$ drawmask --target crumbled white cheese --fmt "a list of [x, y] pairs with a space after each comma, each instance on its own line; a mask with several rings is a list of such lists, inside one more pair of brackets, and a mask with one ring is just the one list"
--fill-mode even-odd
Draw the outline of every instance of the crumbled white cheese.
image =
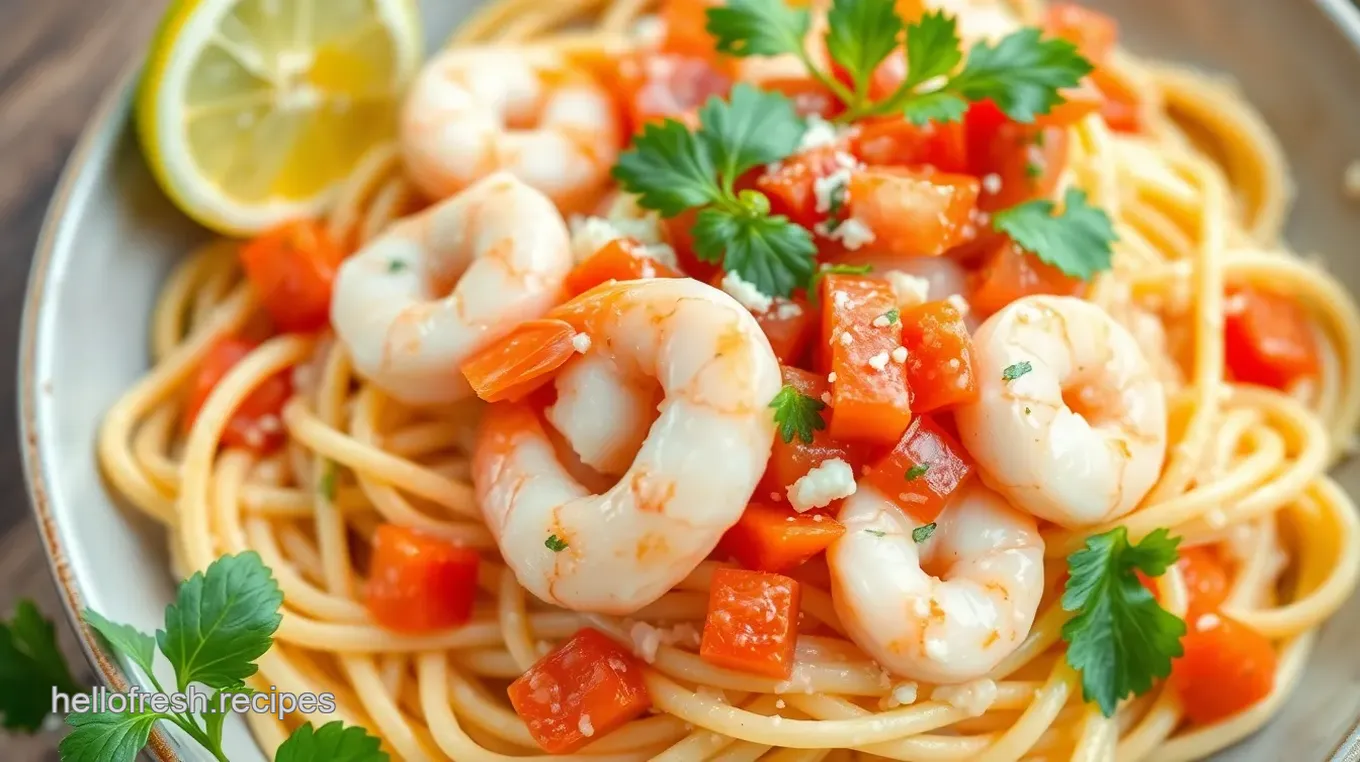
[[849, 296], [844, 290], [837, 290], [833, 292], [833, 302], [835, 307], [841, 309], [845, 308], [848, 304], [850, 300]]
[[873, 327], [880, 328], [885, 328], [891, 324], [887, 316], [885, 315], [880, 315], [873, 320], [871, 324]]
[[[826, 235], [833, 240], [839, 240], [847, 249], [852, 251], [857, 250], [875, 241], [875, 235], [871, 229], [858, 219], [852, 217], [840, 223], [835, 230]], [[818, 223], [819, 232], [824, 231], [825, 227], [824, 223]]]
[[995, 194], [1000, 191], [1002, 184], [1002, 180], [999, 174], [995, 173], [986, 174], [982, 179], [982, 187], [985, 192], [989, 194]]
[[835, 383], [837, 379], [837, 374], [833, 371], [828, 373], [827, 380], [829, 383]]
[[677, 267], [675, 252], [665, 241], [662, 224], [659, 215], [638, 207], [635, 195], [621, 193], [616, 196], [603, 218], [596, 216], [573, 216], [570, 221], [572, 255], [579, 262], [591, 256], [610, 241], [622, 238], [630, 238], [642, 244], [642, 254], [672, 268]]
[[892, 350], [891, 355], [892, 361], [898, 364], [904, 364], [908, 356], [908, 350], [903, 346], [898, 346]]
[[832, 403], [832, 398], [830, 392], [822, 392], [821, 396], [821, 400], [825, 405], [830, 406]]
[[782, 699], [777, 699], [775, 705], [775, 709], [783, 709], [787, 707], [786, 702]]
[[774, 300], [774, 318], [781, 320], [787, 320], [799, 316], [803, 314], [803, 309], [798, 303], [792, 302], [782, 298], [776, 297]]
[[985, 678], [957, 685], [942, 685], [935, 688], [930, 699], [950, 704], [971, 716], [981, 716], [997, 699], [997, 687], [993, 680]]
[[849, 346], [853, 342], [853, 338], [849, 331], [842, 331], [839, 338], [840, 343], [844, 346]]
[[571, 222], [571, 248], [573, 257], [578, 263], [593, 255], [611, 241], [624, 237], [618, 229], [607, 220], [599, 217], [578, 217], [573, 218]]
[[883, 371], [889, 361], [889, 353], [886, 351], [882, 351], [868, 359], [868, 363], [871, 368], [877, 371]]
[[690, 623], [681, 623], [669, 628], [658, 628], [646, 622], [633, 622], [629, 630], [629, 636], [634, 646], [634, 653], [648, 663], [653, 662], [661, 646], [674, 646], [679, 645], [697, 648], [700, 641], [700, 632]]
[[958, 294], [953, 294], [945, 300], [950, 304], [959, 312], [962, 317], [967, 317], [971, 311], [971, 307], [964, 297]]
[[928, 280], [914, 276], [899, 270], [890, 270], [885, 272], [884, 276], [892, 288], [898, 305], [902, 307], [913, 307], [925, 302], [928, 298], [930, 284]]
[[855, 494], [857, 488], [852, 467], [845, 461], [839, 458], [834, 458], [823, 462], [787, 488], [790, 505], [799, 513], [815, 508], [825, 507], [835, 500]]
[[913, 704], [918, 698], [918, 684], [912, 681], [903, 681], [893, 684], [889, 694], [880, 700], [880, 708], [886, 710]]
[[579, 333], [572, 337], [572, 345], [576, 352], [584, 354], [590, 349], [592, 342], [590, 336], [585, 333]]
[[807, 151], [823, 147], [834, 146], [838, 141], [840, 136], [835, 126], [816, 114], [809, 114], [806, 121], [806, 128], [798, 148], [798, 152]]
[[721, 288], [754, 314], [762, 314], [769, 311], [774, 301], [771, 297], [763, 293], [753, 284], [743, 279], [736, 270], [726, 272], [721, 282]]
[[[836, 194], [847, 194], [849, 185], [850, 169], [840, 168], [827, 175], [814, 178], [813, 187], [815, 210], [819, 213], [826, 213], [831, 211], [836, 202]], [[843, 206], [846, 198], [842, 195], [840, 202]]]
[[590, 737], [594, 735], [594, 729], [592, 723], [588, 714], [582, 714], [579, 719], [578, 724], [578, 729], [583, 736]]

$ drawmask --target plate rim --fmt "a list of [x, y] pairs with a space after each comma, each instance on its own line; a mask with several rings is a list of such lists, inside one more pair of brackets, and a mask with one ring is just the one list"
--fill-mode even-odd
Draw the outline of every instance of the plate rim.
[[[63, 610], [86, 660], [101, 683], [115, 691], [127, 691], [133, 683], [113, 655], [107, 652], [79, 616], [84, 607], [81, 582], [76, 578], [62, 543], [62, 534], [49, 503], [47, 474], [40, 454], [39, 439], [43, 436], [37, 420], [37, 398], [41, 385], [35, 374], [40, 316], [46, 307], [48, 274], [59, 242], [70, 228], [68, 207], [82, 184], [90, 182], [90, 157], [101, 144], [114, 141], [131, 120], [137, 80], [147, 58], [144, 43], [138, 56], [126, 66], [100, 96], [67, 157], [46, 209], [30, 262], [21, 315], [17, 354], [17, 430], [24, 482], [30, 510], [46, 556], [49, 573], [58, 590]], [[1349, 41], [1352, 47], [1360, 53], [1360, 0], [1310, 0]], [[187, 762], [176, 750], [177, 743], [157, 723], [142, 754], [161, 762]], [[1360, 760], [1360, 717], [1340, 736], [1326, 758], [1334, 762]], [[114, 121], [121, 114], [123, 124]]]

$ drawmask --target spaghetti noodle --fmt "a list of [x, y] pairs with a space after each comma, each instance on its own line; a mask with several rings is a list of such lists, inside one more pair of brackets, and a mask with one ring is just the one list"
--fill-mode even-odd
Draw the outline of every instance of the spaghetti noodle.
[[[1146, 108], [1147, 131], [1138, 136], [1115, 133], [1096, 115], [1076, 125], [1067, 181], [1085, 189], [1114, 221], [1119, 238], [1113, 270], [1098, 277], [1087, 296], [1131, 328], [1164, 377], [1172, 437], [1164, 472], [1138, 510], [1106, 526], [1044, 530], [1048, 581], [1038, 615], [1024, 642], [991, 673], [996, 696], [978, 716], [946, 701], [895, 702], [901, 687], [845, 637], [823, 580], [804, 574], [803, 611], [828, 634], [802, 637], [793, 676], [787, 683], [715, 666], [697, 657], [694, 641], [655, 644], [645, 682], [656, 711], [596, 740], [577, 755], [601, 762], [650, 759], [798, 762], [878, 757], [916, 761], [1042, 759], [1196, 760], [1240, 740], [1267, 722], [1297, 684], [1317, 629], [1353, 591], [1360, 569], [1360, 523], [1354, 505], [1325, 471], [1348, 448], [1360, 414], [1360, 317], [1344, 288], [1317, 266], [1287, 251], [1279, 239], [1289, 194], [1282, 152], [1259, 118], [1228, 88], [1194, 73], [1116, 55], [1110, 69]], [[226, 553], [256, 551], [272, 569], [285, 595], [286, 615], [251, 687], [337, 695], [336, 717], [248, 718], [261, 746], [272, 751], [296, 723], [338, 718], [367, 728], [401, 759], [494, 762], [537, 752], [536, 745], [505, 699], [505, 687], [556, 643], [588, 624], [628, 643], [634, 619], [669, 634], [702, 627], [704, 594], [718, 563], [706, 560], [673, 590], [629, 619], [556, 610], [531, 598], [501, 561], [473, 496], [468, 455], [479, 402], [416, 410], [401, 405], [355, 375], [342, 344], [330, 339], [281, 334], [267, 340], [221, 378], [187, 434], [180, 433], [181, 392], [215, 340], [247, 330], [259, 308], [235, 261], [235, 245], [217, 241], [186, 258], [163, 289], [151, 322], [153, 368], [108, 413], [98, 441], [99, 462], [119, 494], [167, 528], [175, 574], [186, 575]], [[1061, 561], [1089, 536], [1117, 525], [1137, 538], [1165, 526], [1189, 545], [1214, 545], [1237, 560], [1224, 612], [1274, 641], [1279, 657], [1273, 691], [1244, 712], [1207, 726], [1186, 726], [1179, 695], [1165, 686], [1122, 704], [1112, 718], [1081, 702], [1079, 678], [1062, 656]], [[415, 528], [482, 552], [480, 595], [470, 624], [428, 635], [400, 635], [373, 624], [359, 597], [362, 547], [383, 522]], [[1281, 287], [1308, 308], [1323, 351], [1322, 371], [1315, 383], [1292, 394], [1230, 382], [1225, 369], [1224, 294], [1229, 283]], [[626, 46], [646, 0], [495, 0], [462, 26], [452, 43], [545, 44], [580, 50]], [[366, 158], [334, 203], [326, 226], [334, 240], [363, 243], [411, 208], [418, 196], [391, 145]], [[298, 390], [283, 409], [287, 445], [269, 457], [219, 445], [230, 416], [255, 388], [282, 371], [296, 374]], [[1165, 607], [1183, 615], [1187, 593], [1175, 568], [1159, 584]], [[1152, 319], [1158, 330], [1139, 332], [1139, 321]]]

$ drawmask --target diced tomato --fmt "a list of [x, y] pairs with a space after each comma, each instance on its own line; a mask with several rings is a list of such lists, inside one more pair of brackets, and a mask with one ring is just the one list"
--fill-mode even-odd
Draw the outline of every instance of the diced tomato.
[[966, 145], [971, 174], [981, 177], [996, 174], [998, 182], [992, 183], [995, 192], [984, 189], [978, 200], [978, 205], [984, 212], [1005, 209], [1035, 198], [1051, 196], [1066, 162], [1069, 137], [1066, 128], [1012, 123], [992, 101], [980, 101], [971, 106], [965, 117]]
[[1125, 82], [1102, 69], [1098, 69], [1090, 75], [1091, 82], [1100, 91], [1103, 98], [1101, 108], [1102, 117], [1112, 130], [1130, 133], [1140, 132], [1142, 128], [1142, 112], [1139, 94]]
[[700, 647], [700, 658], [718, 666], [779, 679], [788, 679], [793, 669], [801, 591], [798, 581], [781, 575], [741, 569], [721, 568], [713, 573], [707, 614]]
[[610, 241], [575, 267], [567, 276], [563, 286], [569, 296], [575, 296], [609, 280], [631, 280], [649, 278], [670, 278], [683, 277], [677, 271], [647, 255], [644, 247], [636, 240], [624, 238]]
[[795, 294], [786, 302], [782, 302], [755, 317], [769, 341], [776, 357], [783, 364], [796, 364], [804, 357], [810, 344], [817, 334], [819, 321], [817, 311], [800, 295]]
[[[904, 52], [899, 48], [890, 53], [875, 69], [869, 78], [867, 92], [872, 101], [885, 100], [896, 92], [905, 79], [907, 66]], [[854, 91], [856, 86], [848, 72], [833, 59], [828, 51], [825, 58], [830, 64], [834, 77], [849, 90]]]
[[716, 61], [720, 55], [715, 50], [714, 38], [706, 29], [708, 8], [723, 6], [723, 0], [664, 0], [660, 6], [658, 16], [665, 29], [665, 36], [662, 42], [662, 51]]
[[[1217, 553], [1210, 547], [1197, 546], [1181, 549], [1176, 564], [1186, 587], [1188, 600], [1184, 619], [1190, 632], [1201, 628], [1201, 623], [1210, 624], [1214, 619], [1202, 619], [1205, 614], [1215, 614], [1229, 593], [1229, 580], [1227, 571]], [[1160, 594], [1155, 580], [1138, 571], [1137, 575], [1144, 586], [1160, 600]]]
[[931, 418], [923, 416], [917, 418], [903, 435], [893, 450], [871, 466], [863, 479], [893, 501], [903, 510], [921, 522], [932, 522], [944, 508], [952, 494], [957, 491], [973, 470], [973, 462], [960, 443]]
[[391, 524], [383, 524], [375, 531], [364, 604], [377, 623], [390, 630], [411, 634], [424, 633], [458, 626], [470, 620], [477, 589], [476, 582], [479, 557], [476, 552], [412, 529]]
[[976, 381], [973, 368], [972, 341], [963, 316], [953, 304], [947, 301], [935, 301], [901, 311], [902, 341], [908, 352], [906, 363], [908, 385], [912, 392], [912, 410], [918, 414], [973, 401], [977, 398]]
[[720, 264], [699, 259], [694, 251], [692, 229], [696, 220], [697, 210], [689, 209], [676, 216], [664, 219], [663, 224], [666, 230], [666, 239], [676, 253], [677, 263], [687, 276], [707, 282], [715, 275], [722, 272]]
[[[813, 441], [809, 443], [796, 436], [788, 442], [776, 436], [766, 470], [758, 489], [765, 493], [774, 493], [780, 496], [785, 495], [788, 488], [812, 470], [828, 460], [839, 458], [857, 470], [867, 456], [868, 446], [854, 442], [842, 442], [834, 439], [828, 429], [813, 431]], [[820, 401], [824, 394], [829, 396], [830, 386], [825, 376], [785, 365], [782, 369], [784, 383], [793, 386], [799, 393]], [[835, 411], [829, 407], [822, 410], [823, 419], [829, 422], [834, 421]]]
[[783, 160], [777, 169], [761, 174], [755, 181], [756, 188], [768, 197], [772, 213], [786, 215], [797, 224], [810, 229], [828, 217], [830, 209], [818, 210], [815, 189], [816, 182], [833, 174], [841, 167], [837, 159], [839, 148], [832, 146], [825, 146], [801, 152]]
[[1022, 297], [1040, 294], [1075, 295], [1081, 291], [1083, 283], [1015, 246], [1009, 239], [1002, 239], [1002, 243], [988, 256], [981, 268], [970, 276], [971, 292], [968, 300], [972, 309], [983, 315], [989, 315]]
[[844, 105], [825, 85], [809, 77], [777, 77], [764, 80], [760, 86], [764, 90], [782, 93], [792, 101], [796, 112], [802, 116], [815, 114], [829, 120], [834, 118], [844, 111]]
[[[281, 421], [282, 409], [292, 393], [291, 377], [283, 372], [267, 379], [249, 394], [231, 416], [222, 434], [222, 442], [229, 447], [247, 448], [258, 453], [268, 452], [285, 442], [286, 432]], [[253, 342], [228, 337], [221, 340], [211, 347], [190, 382], [182, 422], [184, 432], [190, 429], [214, 388], [228, 372], [258, 346]]]
[[643, 680], [643, 667], [634, 656], [606, 635], [588, 627], [580, 630], [568, 641], [533, 665], [510, 685], [507, 692], [515, 712], [525, 723], [533, 740], [548, 754], [569, 754], [640, 716], [650, 708], [651, 700]]
[[573, 342], [577, 333], [569, 323], [554, 319], [537, 319], [521, 323], [508, 334], [492, 343], [462, 364], [461, 371], [479, 398], [487, 402], [518, 401], [551, 381], [556, 371], [578, 353]]
[[1068, 3], [1055, 3], [1048, 7], [1043, 27], [1046, 33], [1073, 43], [1080, 54], [1093, 64], [1098, 65], [1107, 60], [1118, 40], [1118, 27], [1116, 21], [1107, 15], [1086, 7]]
[[942, 124], [930, 123], [919, 127], [900, 117], [868, 120], [859, 124], [850, 144], [851, 153], [866, 164], [873, 166], [899, 165], [929, 165], [943, 172], [962, 173], [968, 170], [964, 132], [961, 122]]
[[1088, 76], [1082, 79], [1076, 87], [1063, 89], [1059, 93], [1064, 100], [1056, 105], [1046, 114], [1036, 116], [1034, 124], [1043, 127], [1068, 127], [1075, 124], [1088, 115], [1101, 110], [1105, 102], [1105, 97]]
[[891, 167], [871, 167], [852, 174], [849, 185], [848, 216], [862, 223], [874, 233], [874, 250], [882, 253], [904, 256], [936, 256], [973, 238], [976, 234], [975, 220], [980, 188], [979, 181], [973, 177], [936, 171], [930, 168], [910, 169]]
[[787, 506], [753, 502], [747, 507], [740, 520], [728, 530], [720, 544], [720, 550], [730, 554], [746, 569], [776, 573], [784, 573], [800, 565], [823, 551], [845, 532], [844, 526], [830, 516], [819, 512], [797, 513]]
[[901, 321], [877, 320], [897, 308], [895, 295], [890, 285], [878, 279], [832, 274], [821, 279], [821, 299], [823, 314], [822, 346], [826, 348], [831, 371], [836, 374], [831, 386], [831, 407], [835, 410], [827, 427], [833, 439], [890, 445], [896, 442], [911, 421], [910, 396], [904, 365], [892, 360], [892, 353], [901, 346]]
[[308, 332], [323, 329], [328, 323], [333, 281], [344, 256], [339, 246], [331, 241], [322, 222], [309, 220], [296, 220], [266, 231], [244, 245], [239, 253], [245, 275], [259, 296], [266, 310], [281, 331]]
[[1212, 625], [1198, 631], [1190, 631], [1180, 640], [1185, 654], [1173, 662], [1170, 684], [1179, 692], [1187, 717], [1197, 725], [1214, 723], [1248, 708], [1268, 696], [1274, 687], [1278, 656], [1271, 642], [1253, 629], [1220, 615]]
[[1321, 365], [1319, 349], [1306, 312], [1296, 299], [1260, 288], [1247, 286], [1232, 289], [1226, 298], [1224, 334], [1227, 366], [1237, 381], [1285, 390], [1299, 380], [1318, 376]]
[[640, 130], [645, 123], [671, 117], [692, 125], [697, 125], [697, 109], [712, 96], [724, 97], [731, 86], [731, 80], [704, 58], [666, 54], [638, 53], [623, 57], [618, 64], [618, 87], [624, 104], [630, 131]]

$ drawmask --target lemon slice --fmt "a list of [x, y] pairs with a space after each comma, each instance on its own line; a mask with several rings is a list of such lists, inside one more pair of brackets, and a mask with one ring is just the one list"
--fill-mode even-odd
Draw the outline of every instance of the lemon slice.
[[394, 134], [401, 93], [421, 61], [420, 22], [413, 0], [178, 0], [167, 13], [152, 45], [137, 97], [136, 115], [143, 152], [161, 186], [180, 208], [201, 223], [221, 233], [246, 236], [283, 220], [320, 213], [366, 151]]

